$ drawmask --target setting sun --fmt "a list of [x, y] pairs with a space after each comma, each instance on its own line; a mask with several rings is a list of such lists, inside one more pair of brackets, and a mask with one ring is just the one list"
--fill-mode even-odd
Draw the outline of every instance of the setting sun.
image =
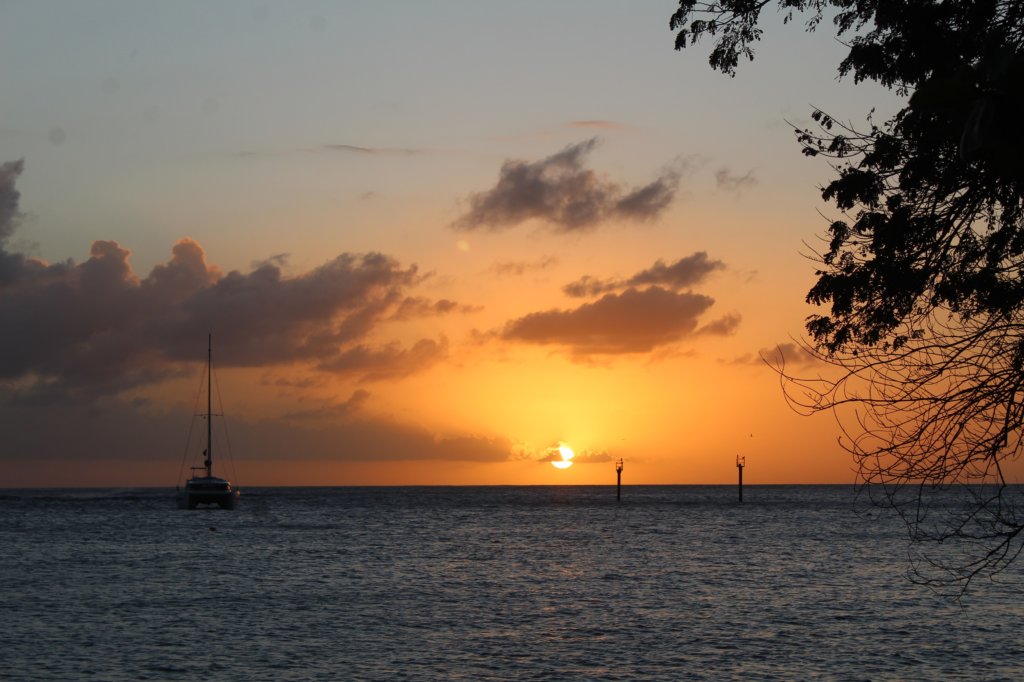
[[572, 460], [574, 456], [573, 450], [564, 445], [559, 445], [557, 450], [563, 460], [559, 461], [552, 461], [551, 463], [555, 468], [562, 469], [566, 469], [572, 466], [573, 464]]

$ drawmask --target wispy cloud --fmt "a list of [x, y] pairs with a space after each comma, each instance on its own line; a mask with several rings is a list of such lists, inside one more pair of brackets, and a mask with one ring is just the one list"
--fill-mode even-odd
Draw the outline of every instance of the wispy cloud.
[[618, 183], [602, 179], [597, 173], [585, 167], [584, 161], [598, 144], [598, 138], [592, 138], [537, 161], [507, 160], [500, 169], [498, 181], [492, 189], [470, 195], [468, 199], [469, 210], [451, 225], [459, 230], [503, 230], [532, 219], [542, 220], [563, 233], [588, 230], [609, 219], [652, 220], [659, 216], [674, 198], [681, 172], [677, 166], [664, 170], [660, 176], [649, 184], [628, 190]]
[[490, 271], [502, 276], [521, 276], [531, 272], [542, 271], [555, 266], [559, 263], [559, 259], [554, 256], [546, 256], [535, 261], [516, 261], [496, 262], [490, 269]]
[[586, 276], [563, 287], [563, 291], [568, 295], [574, 297], [590, 297], [625, 288], [649, 285], [656, 285], [673, 290], [678, 290], [691, 287], [702, 282], [712, 273], [726, 268], [722, 261], [709, 259], [707, 252], [696, 252], [689, 256], [681, 258], [674, 263], [668, 264], [659, 259], [653, 266], [625, 279], [600, 279], [590, 276]]
[[742, 175], [735, 174], [730, 170], [724, 167], [719, 169], [715, 173], [715, 178], [718, 189], [731, 192], [740, 192], [755, 186], [759, 183], [752, 170], [748, 171]]
[[764, 348], [759, 351], [759, 355], [769, 362], [779, 361], [783, 361], [788, 364], [794, 364], [800, 366], [804, 366], [814, 364], [821, 362], [820, 357], [806, 347], [800, 344], [792, 342], [786, 342], [771, 348]]
[[323, 143], [315, 146], [280, 150], [245, 150], [234, 152], [232, 156], [240, 159], [287, 156], [305, 154], [320, 154], [327, 153], [368, 157], [384, 157], [388, 156], [407, 157], [430, 154], [432, 150], [415, 148], [363, 146], [343, 143]]
[[426, 150], [410, 148], [368, 147], [346, 144], [325, 144], [320, 147], [321, 150], [368, 156], [383, 156], [387, 155], [398, 156], [412, 156], [424, 154]]
[[402, 300], [397, 306], [391, 317], [392, 320], [405, 320], [441, 316], [451, 313], [458, 313], [465, 314], [478, 312], [482, 310], [482, 306], [462, 304], [448, 299], [435, 300], [417, 296], [410, 296]]
[[593, 129], [609, 131], [619, 131], [629, 129], [627, 125], [613, 121], [597, 119], [589, 120], [576, 120], [569, 122], [568, 127], [586, 129]]
[[804, 367], [819, 363], [820, 359], [811, 351], [800, 344], [792, 342], [786, 342], [774, 346], [762, 348], [755, 353], [748, 353], [733, 360], [728, 364], [763, 366], [767, 364], [773, 367], [791, 366]]

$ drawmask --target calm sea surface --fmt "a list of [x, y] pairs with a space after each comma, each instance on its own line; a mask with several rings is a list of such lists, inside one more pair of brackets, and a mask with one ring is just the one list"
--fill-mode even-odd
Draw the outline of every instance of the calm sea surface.
[[618, 505], [612, 488], [568, 487], [245, 489], [238, 510], [178, 511], [171, 491], [0, 491], [0, 679], [73, 680], [541, 679], [545, 680], [720, 679], [1024, 679], [1024, 596], [1020, 563], [997, 582], [979, 581], [960, 605], [908, 582], [906, 530], [884, 512], [855, 513], [853, 489], [836, 486], [748, 486], [741, 506], [732, 487], [626, 487]]

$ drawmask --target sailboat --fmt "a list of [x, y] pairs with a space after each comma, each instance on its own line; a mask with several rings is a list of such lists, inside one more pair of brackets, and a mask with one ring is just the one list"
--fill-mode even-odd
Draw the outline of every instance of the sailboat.
[[186, 483], [184, 489], [178, 490], [178, 507], [182, 509], [194, 509], [200, 505], [216, 505], [223, 509], [234, 509], [239, 497], [239, 490], [232, 487], [231, 481], [212, 475], [213, 453], [212, 428], [212, 347], [212, 333], [208, 339], [207, 397], [207, 410], [205, 414], [207, 429], [207, 446], [204, 452], [204, 466], [191, 467], [192, 476]]

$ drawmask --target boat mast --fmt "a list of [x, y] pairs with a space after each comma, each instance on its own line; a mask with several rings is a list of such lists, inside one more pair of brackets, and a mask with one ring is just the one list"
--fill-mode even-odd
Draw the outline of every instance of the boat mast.
[[208, 402], [206, 418], [207, 418], [207, 445], [205, 465], [207, 478], [212, 477], [212, 333], [208, 333]]

